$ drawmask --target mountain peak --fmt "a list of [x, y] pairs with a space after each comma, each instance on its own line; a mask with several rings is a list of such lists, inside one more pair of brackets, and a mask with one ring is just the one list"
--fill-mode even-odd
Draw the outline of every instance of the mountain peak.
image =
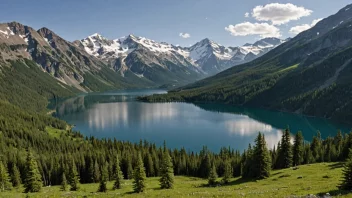
[[92, 37], [101, 38], [105, 38], [103, 36], [98, 33], [95, 33], [87, 37]]

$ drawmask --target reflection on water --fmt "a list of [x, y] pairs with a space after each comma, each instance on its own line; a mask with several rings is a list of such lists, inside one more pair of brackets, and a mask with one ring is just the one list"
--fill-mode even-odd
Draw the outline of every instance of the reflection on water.
[[217, 151], [223, 146], [230, 146], [233, 148], [241, 150], [247, 148], [248, 144], [253, 142], [255, 137], [259, 131], [263, 133], [270, 148], [277, 143], [281, 137], [281, 129], [289, 126], [291, 131], [295, 132], [299, 130], [303, 131], [306, 139], [310, 140], [317, 130], [321, 130], [323, 136], [334, 135], [338, 128], [347, 131], [347, 126], [334, 124], [325, 120], [314, 118], [309, 118], [292, 114], [262, 110], [260, 109], [252, 109], [222, 105], [206, 104], [170, 103], [146, 103], [134, 101], [136, 96], [150, 94], [155, 92], [162, 93], [164, 91], [146, 90], [134, 91], [113, 92], [91, 95], [86, 95], [68, 99], [62, 102], [57, 105], [57, 116], [76, 126], [76, 130], [80, 131], [86, 135], [93, 135], [99, 137], [114, 137], [121, 140], [125, 140], [137, 142], [142, 138], [160, 145], [165, 139], [169, 146], [175, 148], [184, 147], [188, 149], [197, 151], [201, 149], [203, 145], [207, 145], [212, 150]]

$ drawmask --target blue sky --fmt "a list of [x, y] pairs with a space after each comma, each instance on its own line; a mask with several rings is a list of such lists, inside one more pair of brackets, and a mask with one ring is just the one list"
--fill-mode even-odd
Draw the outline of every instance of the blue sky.
[[[31, 1], [25, 0], [0, 0], [1, 9], [0, 16], [0, 22], [17, 21], [36, 29], [47, 27], [69, 41], [84, 38], [96, 32], [110, 39], [118, 38], [130, 34], [146, 37], [158, 41], [162, 41], [183, 46], [188, 46], [204, 38], [209, 38], [225, 46], [235, 46], [254, 41], [262, 37], [281, 34], [281, 38], [294, 37], [293, 31], [310, 27], [314, 20], [329, 16], [348, 4], [352, 3], [351, 0], [296, 0], [292, 1], [280, 0], [204, 0], [98, 0], [35, 0]], [[279, 9], [292, 9], [292, 16], [276, 16], [287, 14], [287, 10], [283, 12]], [[187, 33], [191, 36], [187, 38], [181, 37], [179, 33]], [[251, 36], [243, 32], [246, 28], [250, 28]], [[256, 15], [252, 16], [255, 6], [263, 5], [255, 10]], [[245, 17], [245, 12], [249, 12], [249, 17]], [[289, 7], [287, 3], [292, 3]], [[287, 17], [287, 20], [281, 18]]]

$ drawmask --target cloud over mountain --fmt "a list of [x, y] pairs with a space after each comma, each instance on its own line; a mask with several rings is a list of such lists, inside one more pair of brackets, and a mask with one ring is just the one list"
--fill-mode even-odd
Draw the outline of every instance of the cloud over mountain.
[[303, 17], [308, 16], [314, 11], [305, 8], [294, 5], [290, 3], [285, 4], [275, 3], [271, 3], [263, 6], [261, 5], [255, 7], [252, 11], [252, 15], [256, 20], [261, 21], [271, 21], [273, 25], [281, 25], [289, 22], [289, 21], [301, 19], [299, 18]]
[[316, 25], [321, 19], [322, 21], [321, 17], [320, 19], [317, 19], [313, 20], [311, 24], [304, 24], [292, 27], [289, 31], [290, 33], [295, 34], [299, 34], [299, 33], [311, 28], [312, 27]]
[[188, 33], [179, 33], [179, 36], [183, 38], [189, 38], [192, 36]]
[[225, 30], [229, 32], [234, 36], [241, 36], [254, 35], [258, 35], [263, 38], [268, 37], [281, 37], [281, 34], [279, 28], [276, 27], [267, 23], [259, 23], [243, 22], [245, 23], [241, 23], [234, 25], [230, 25], [226, 27], [225, 26]]

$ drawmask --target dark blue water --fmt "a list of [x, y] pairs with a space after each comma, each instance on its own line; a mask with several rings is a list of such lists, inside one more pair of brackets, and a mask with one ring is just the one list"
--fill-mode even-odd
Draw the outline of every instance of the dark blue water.
[[309, 142], [319, 129], [323, 137], [334, 136], [339, 129], [345, 132], [349, 132], [352, 126], [334, 123], [324, 119], [301, 116], [295, 114], [252, 108], [246, 108], [226, 105], [210, 104], [166, 103], [147, 103], [135, 101], [135, 97], [139, 95], [146, 95], [154, 93], [165, 93], [165, 91], [159, 90], [130, 90], [128, 91], [121, 91], [91, 94], [71, 98], [57, 104], [57, 116], [71, 124], [75, 124], [75, 129], [88, 136], [92, 135], [99, 138], [106, 137], [115, 138], [128, 141], [137, 142], [141, 139], [145, 139], [158, 145], [161, 145], [165, 139], [169, 147], [174, 148], [179, 148], [184, 147], [188, 150], [195, 151], [199, 151], [204, 144], [213, 151], [217, 151], [223, 146], [229, 147], [242, 150], [247, 148], [248, 144], [253, 142], [255, 137], [259, 131], [265, 134], [266, 141], [270, 147], [278, 142], [281, 137], [281, 130], [289, 126], [291, 133], [295, 133], [300, 129], [303, 133], [305, 138]]

